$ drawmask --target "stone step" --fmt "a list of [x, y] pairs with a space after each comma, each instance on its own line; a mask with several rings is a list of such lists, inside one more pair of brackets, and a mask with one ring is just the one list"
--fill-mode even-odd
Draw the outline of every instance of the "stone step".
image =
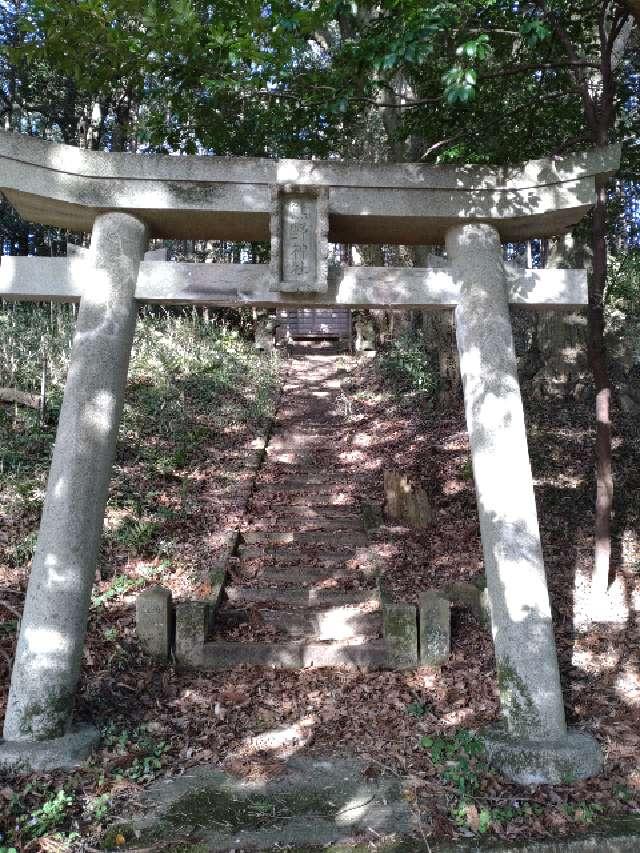
[[294, 456], [299, 459], [309, 458], [313, 458], [318, 455], [335, 455], [336, 452], [342, 452], [344, 448], [339, 443], [325, 439], [314, 438], [314, 439], [304, 443], [292, 443], [288, 441], [284, 441], [270, 442], [267, 451], [268, 458], [277, 461], [281, 455]]
[[250, 643], [215, 641], [205, 643], [202, 648], [200, 660], [195, 665], [203, 668], [218, 669], [244, 665], [296, 669], [326, 667], [336, 667], [355, 668], [363, 667], [380, 668], [388, 667], [391, 663], [383, 640], [375, 640], [357, 644], [352, 642], [336, 643], [301, 643], [293, 642], [271, 643]]
[[353, 506], [328, 505], [323, 509], [316, 507], [308, 507], [303, 505], [296, 504], [292, 505], [285, 505], [283, 509], [283, 513], [298, 520], [306, 520], [313, 521], [317, 520], [338, 521], [346, 521], [362, 523], [362, 517], [360, 511], [354, 511]]
[[359, 505], [359, 500], [343, 491], [335, 493], [323, 491], [308, 493], [303, 489], [283, 494], [281, 498], [279, 494], [261, 496], [257, 493], [252, 496], [252, 504], [257, 510], [262, 507], [269, 511], [276, 510], [286, 510], [298, 508], [303, 509], [313, 509], [319, 512], [343, 508], [352, 510]]
[[307, 567], [303, 570], [295, 566], [287, 565], [265, 567], [255, 574], [250, 574], [242, 570], [233, 577], [237, 583], [250, 583], [252, 587], [257, 588], [277, 590], [283, 587], [307, 588], [320, 584], [330, 584], [334, 582], [346, 581], [364, 586], [375, 583], [378, 573], [377, 569], [364, 568], [360, 567], [351, 569], [344, 567], [344, 563], [323, 561], [312, 567]]
[[319, 604], [323, 605], [346, 606], [360, 605], [379, 606], [381, 601], [378, 590], [359, 592], [336, 592], [330, 589], [319, 589], [297, 588], [278, 589], [269, 587], [257, 588], [248, 588], [233, 586], [225, 587], [225, 593], [228, 601], [232, 604], [278, 603], [283, 606], [300, 607], [315, 607]]
[[[276, 475], [275, 464], [270, 462], [268, 468], [263, 469], [258, 484], [258, 488], [269, 488], [282, 491], [292, 488], [319, 486], [331, 486], [338, 487], [346, 483], [344, 473], [338, 469], [334, 471], [312, 466], [298, 470], [291, 470], [288, 466]], [[347, 485], [353, 485], [352, 481]]]
[[[356, 758], [338, 759], [326, 754], [305, 759], [296, 754], [285, 762], [278, 762], [278, 772], [257, 785], [230, 773], [223, 773], [217, 765], [201, 765], [178, 777], [164, 778], [135, 792], [140, 804], [132, 821], [135, 837], [164, 839], [165, 847], [211, 851], [256, 850], [356, 850], [350, 846], [358, 839], [391, 835], [403, 837], [413, 829], [410, 807], [404, 794], [405, 779], [398, 777], [366, 773], [370, 763]], [[246, 738], [243, 743], [248, 756], [295, 753], [312, 740], [315, 726], [304, 720], [299, 723], [287, 723]], [[192, 836], [198, 837], [198, 843], [191, 843]]]
[[327, 546], [327, 550], [332, 551], [337, 548], [341, 549], [364, 546], [370, 541], [365, 532], [350, 531], [342, 528], [338, 537], [334, 531], [313, 530], [309, 531], [294, 531], [290, 529], [282, 531], [264, 530], [248, 530], [242, 533], [243, 542], [247, 545], [261, 545], [265, 547], [274, 546]]
[[273, 457], [269, 460], [268, 469], [268, 474], [279, 478], [299, 478], [310, 477], [314, 478], [325, 477], [332, 477], [336, 480], [344, 480], [358, 474], [361, 470], [360, 463], [340, 460], [337, 456], [324, 457], [318, 456], [301, 457], [294, 454], [279, 454], [277, 458]]
[[382, 614], [379, 603], [375, 603], [372, 610], [368, 604], [349, 606], [338, 606], [317, 605], [313, 608], [299, 609], [292, 608], [278, 609], [261, 608], [255, 615], [246, 609], [223, 608], [216, 616], [215, 630], [223, 636], [226, 628], [232, 627], [236, 628], [257, 618], [260, 624], [269, 626], [277, 632], [278, 638], [300, 640], [307, 642], [349, 641], [363, 643], [368, 639], [382, 637]]
[[304, 533], [315, 531], [364, 531], [363, 519], [358, 513], [350, 516], [338, 514], [332, 517], [318, 514], [314, 517], [310, 517], [285, 510], [280, 518], [269, 518], [253, 521], [249, 529], [251, 534], [261, 532], [278, 533], [282, 535], [291, 530], [292, 525], [295, 525], [297, 532]]
[[365, 565], [381, 564], [381, 558], [369, 552], [365, 547], [354, 545], [353, 546], [341, 544], [333, 535], [331, 548], [319, 549], [317, 542], [302, 542], [294, 544], [268, 545], [264, 546], [256, 545], [244, 545], [240, 547], [238, 554], [241, 562], [259, 561], [272, 566], [284, 565], [315, 564], [328, 566], [338, 564], [342, 564], [352, 560]]
[[[320, 421], [314, 424], [311, 420], [304, 419], [293, 426], [287, 422], [283, 422], [279, 416], [274, 423], [273, 429], [271, 434], [273, 438], [279, 436], [285, 438], [293, 432], [302, 436], [312, 435], [323, 438], [334, 438], [340, 435], [336, 424], [326, 425]], [[353, 426], [345, 426], [341, 428], [347, 432], [351, 433], [354, 431]]]
[[319, 469], [324, 470], [335, 468], [342, 469], [351, 463], [341, 461], [337, 453], [341, 453], [342, 449], [334, 447], [327, 449], [320, 449], [316, 450], [311, 448], [301, 449], [269, 449], [267, 453], [270, 466], [277, 470], [283, 466], [294, 467], [305, 470]]
[[276, 497], [284, 496], [289, 497], [299, 496], [316, 497], [322, 495], [332, 499], [342, 496], [351, 496], [357, 493], [353, 483], [346, 484], [344, 479], [327, 482], [310, 482], [308, 478], [289, 478], [278, 484], [260, 484], [252, 496], [255, 499], [272, 500]]

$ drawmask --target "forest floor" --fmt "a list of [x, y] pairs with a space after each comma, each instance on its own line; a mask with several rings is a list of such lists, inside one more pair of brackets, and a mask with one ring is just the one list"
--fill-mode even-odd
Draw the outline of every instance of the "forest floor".
[[[21, 775], [0, 779], [0, 849], [52, 850], [64, 845], [125, 847], [136, 842], [119, 823], [152, 780], [212, 762], [248, 780], [276, 778], [292, 748], [305, 755], [354, 756], [363, 761], [368, 778], [386, 772], [401, 778], [423, 839], [494, 837], [502, 839], [557, 838], [586, 831], [602, 819], [640, 812], [640, 648], [637, 619], [640, 606], [640, 438], [634, 421], [615, 414], [616, 500], [614, 561], [628, 613], [623, 623], [585, 627], [574, 620], [574, 607], [589, 571], [593, 542], [592, 405], [572, 398], [525, 400], [531, 453], [568, 720], [592, 733], [602, 744], [607, 763], [603, 775], [578, 783], [533, 789], [511, 784], [492, 772], [476, 752], [475, 732], [498, 716], [498, 700], [491, 636], [467, 611], [453, 611], [453, 652], [443, 668], [401, 672], [326, 669], [291, 671], [242, 667], [210, 673], [186, 672], [153, 664], [141, 653], [135, 639], [135, 596], [145, 585], [163, 581], [179, 600], [206, 571], [225, 530], [242, 522], [232, 504], [234, 481], [246, 474], [242, 463], [275, 398], [273, 372], [264, 383], [254, 371], [255, 394], [236, 386], [242, 368], [238, 354], [238, 374], [213, 388], [211, 373], [182, 378], [161, 390], [143, 370], [133, 376], [107, 516], [105, 545], [94, 596], [76, 716], [100, 726], [104, 740], [94, 757], [77, 772]], [[382, 469], [396, 465], [414, 476], [431, 495], [436, 521], [425, 534], [383, 523], [373, 537], [385, 556], [387, 582], [398, 600], [416, 601], [418, 591], [480, 576], [482, 557], [462, 402], [440, 405], [426, 395], [398, 391], [380, 359], [344, 357], [345, 424], [351, 462], [359, 466], [358, 498], [382, 502]], [[0, 479], [3, 550], [0, 558], [2, 679], [1, 715], [6, 701], [16, 625], [26, 590], [30, 555], [54, 425], [40, 431], [11, 412], [3, 415], [3, 440], [37, 448], [38, 465]], [[304, 745], [252, 752], [246, 745], [259, 734], [303, 725]], [[224, 423], [216, 400], [230, 400]]]

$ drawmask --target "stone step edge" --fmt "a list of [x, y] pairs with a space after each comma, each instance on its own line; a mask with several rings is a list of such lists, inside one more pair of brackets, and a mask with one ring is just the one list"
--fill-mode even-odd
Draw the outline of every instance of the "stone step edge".
[[[358, 646], [347, 643], [315, 643], [293, 642], [277, 643], [207, 642], [209, 623], [208, 605], [200, 601], [186, 601], [178, 604], [175, 613], [175, 659], [178, 666], [186, 668], [223, 668], [242, 664], [299, 669], [314, 666], [375, 666], [380, 668], [399, 669], [415, 668], [419, 663], [417, 609], [415, 605], [389, 604], [382, 598], [383, 640], [370, 640]], [[241, 649], [253, 649], [244, 653]]]
[[381, 637], [382, 633], [382, 609], [378, 608], [363, 612], [356, 606], [346, 605], [334, 607], [319, 606], [302, 608], [244, 607], [232, 607], [219, 611], [219, 620], [215, 637], [211, 635], [210, 640], [237, 640], [235, 636], [229, 636], [229, 630], [240, 629], [255, 616], [261, 625], [272, 631], [271, 635], [264, 639], [269, 642], [306, 642], [366, 644]]
[[[175, 606], [175, 621], [170, 591], [160, 587], [150, 587], [140, 596], [136, 606], [136, 626], [141, 644], [149, 640], [140, 629], [140, 602], [146, 602], [151, 606], [145, 616], [157, 619], [158, 629], [154, 640], [146, 650], [157, 658], [167, 660], [170, 653], [172, 628], [175, 623], [175, 659], [179, 666], [195, 667], [211, 665], [215, 668], [252, 662], [243, 658], [237, 648], [261, 648], [260, 652], [253, 652], [252, 665], [279, 666], [294, 668], [313, 666], [366, 666], [373, 665], [395, 669], [413, 668], [419, 665], [440, 666], [448, 659], [451, 647], [450, 606], [463, 606], [474, 611], [469, 603], [439, 590], [426, 590], [421, 593], [418, 607], [412, 604], [392, 602], [383, 579], [379, 583], [378, 594], [382, 608], [384, 655], [380, 651], [380, 641], [373, 640], [358, 646], [347, 643], [314, 643], [294, 642], [273, 644], [206, 642], [211, 626], [211, 604], [207, 601], [184, 601]], [[312, 606], [327, 602], [327, 598], [312, 600], [310, 592], [297, 589], [295, 594], [304, 606], [304, 594]], [[228, 658], [221, 662], [219, 652], [225, 649], [230, 652]], [[369, 649], [376, 662], [372, 664], [362, 649]], [[467, 584], [483, 595], [484, 591], [476, 585]], [[271, 656], [263, 648], [275, 650]], [[340, 601], [344, 595], [333, 593]], [[349, 649], [344, 655], [339, 649]], [[373, 593], [365, 593], [370, 600]], [[249, 590], [256, 596], [258, 590]], [[300, 648], [311, 650], [302, 652]]]
[[267, 550], [279, 547], [289, 546], [294, 547], [298, 546], [307, 548], [318, 545], [336, 546], [337, 540], [341, 549], [365, 547], [370, 541], [363, 524], [359, 528], [337, 527], [330, 529], [319, 527], [309, 530], [248, 530], [241, 534], [243, 543], [249, 548], [262, 547]]
[[338, 592], [331, 590], [298, 589], [246, 588], [234, 586], [227, 586], [225, 592], [227, 600], [234, 604], [245, 604], [267, 603], [271, 601], [281, 602], [296, 607], [309, 607], [373, 603], [380, 604], [379, 590], [375, 590], [358, 593]]
[[186, 668], [221, 669], [242, 665], [272, 667], [294, 670], [329, 666], [351, 668], [369, 667], [374, 668], [394, 668], [384, 641], [375, 640], [359, 645], [348, 643], [318, 643], [312, 642], [250, 643], [217, 641], [204, 643], [187, 659], [183, 657], [176, 662]]

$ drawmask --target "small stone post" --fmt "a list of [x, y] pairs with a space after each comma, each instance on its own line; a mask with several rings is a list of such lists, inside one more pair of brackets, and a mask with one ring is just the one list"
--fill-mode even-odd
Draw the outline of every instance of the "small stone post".
[[[147, 244], [147, 226], [132, 215], [116, 212], [101, 215], [95, 220], [87, 268], [88, 283], [81, 301], [36, 551], [34, 555], [14, 666], [4, 726], [5, 745], [0, 746], [0, 764], [3, 749], [16, 750], [17, 742], [49, 741], [60, 738], [61, 751], [69, 728], [85, 640], [88, 613], [112, 465], [120, 421], [137, 310], [135, 290], [139, 264]], [[37, 755], [27, 748], [28, 760], [37, 767]]]
[[[595, 742], [580, 734], [567, 735], [549, 598], [543, 559], [508, 304], [500, 237], [494, 226], [476, 223], [451, 227], [446, 236], [446, 249], [451, 260], [453, 277], [460, 283], [460, 301], [456, 310], [457, 338], [489, 596], [504, 732], [487, 738], [488, 753], [510, 778], [531, 782], [556, 781], [569, 767], [574, 776], [587, 776], [599, 770], [599, 754]], [[522, 751], [523, 742], [529, 742], [526, 754]]]
[[161, 663], [166, 663], [169, 659], [172, 644], [174, 623], [172, 596], [171, 591], [159, 585], [154, 585], [141, 592], [136, 599], [136, 633], [139, 642], [144, 651]]

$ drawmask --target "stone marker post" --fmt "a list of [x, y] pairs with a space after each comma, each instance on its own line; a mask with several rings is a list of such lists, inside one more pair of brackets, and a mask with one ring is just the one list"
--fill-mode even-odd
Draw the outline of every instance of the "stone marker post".
[[446, 250], [452, 261], [452, 273], [462, 289], [456, 312], [457, 338], [490, 604], [503, 726], [485, 739], [490, 756], [510, 777], [523, 782], [561, 781], [562, 776], [586, 776], [598, 771], [600, 762], [597, 744], [586, 736], [567, 732], [547, 586], [508, 305], [500, 236], [492, 225], [476, 223], [455, 226], [446, 233]]
[[[64, 753], [84, 646], [88, 614], [109, 483], [121, 414], [137, 311], [135, 289], [139, 265], [148, 241], [145, 223], [124, 212], [101, 214], [95, 221], [87, 267], [87, 283], [81, 301], [37, 544], [32, 566], [14, 666], [4, 726], [5, 743], [0, 746], [0, 763], [6, 762], [19, 750], [20, 742], [59, 740], [60, 753]], [[24, 744], [28, 763], [38, 767], [37, 751]], [[69, 756], [61, 755], [60, 764], [69, 763]], [[89, 731], [84, 746], [93, 738]]]

